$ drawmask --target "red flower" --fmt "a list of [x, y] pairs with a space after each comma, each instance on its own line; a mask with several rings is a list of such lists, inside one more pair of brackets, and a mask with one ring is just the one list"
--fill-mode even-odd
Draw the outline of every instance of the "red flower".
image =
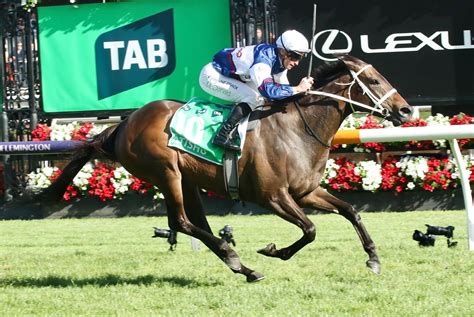
[[395, 190], [396, 192], [400, 192], [404, 189], [407, 182], [406, 178], [403, 175], [402, 177], [400, 168], [396, 166], [397, 160], [392, 157], [385, 160], [382, 163], [381, 171], [382, 177], [381, 189], [384, 191]]
[[360, 176], [355, 174], [355, 163], [344, 158], [339, 158], [335, 160], [335, 164], [339, 165], [340, 167], [336, 176], [333, 178], [328, 179], [329, 185], [328, 183], [329, 188], [339, 191], [344, 190], [362, 190], [361, 181], [362, 180]]
[[454, 188], [458, 185], [452, 178], [451, 165], [448, 158], [439, 159], [435, 158], [428, 159], [428, 171], [425, 175], [423, 182], [423, 187], [425, 190], [432, 191], [435, 189], [443, 189]]
[[34, 141], [43, 141], [50, 140], [50, 136], [52, 129], [45, 124], [38, 124], [35, 128], [31, 133], [32, 139]]
[[[373, 116], [367, 116], [366, 120], [364, 124], [360, 126], [360, 129], [378, 129], [383, 128], [383, 125], [379, 124], [375, 119]], [[367, 142], [362, 144], [363, 147], [370, 150], [372, 152], [381, 152], [385, 151], [385, 145], [382, 143], [371, 142]]]
[[94, 126], [92, 123], [88, 122], [85, 123], [85, 124], [78, 129], [72, 131], [72, 135], [71, 136], [72, 140], [85, 140], [87, 139], [87, 135]]
[[110, 200], [114, 198], [115, 189], [110, 179], [113, 178], [113, 169], [108, 167], [103, 164], [98, 164], [93, 172], [91, 177], [88, 179], [89, 183], [89, 188], [88, 194], [92, 196], [96, 196], [103, 201]]
[[[469, 124], [473, 123], [474, 119], [474, 118], [470, 116], [463, 113], [461, 113], [458, 115], [453, 117], [449, 122], [452, 125], [458, 125]], [[461, 150], [467, 147], [472, 147], [474, 144], [473, 139], [458, 139], [458, 144]]]
[[132, 181], [132, 184], [130, 185], [130, 189], [144, 194], [148, 192], [149, 190], [153, 188], [153, 186], [152, 184], [145, 181], [143, 181], [136, 177], [132, 175], [130, 177]]
[[[421, 141], [414, 141], [404, 142], [402, 147], [407, 150], [421, 150], [434, 149], [435, 147], [432, 141], [430, 140], [425, 140]], [[428, 123], [423, 119], [417, 119], [403, 124], [401, 127], [423, 127], [428, 125]]]

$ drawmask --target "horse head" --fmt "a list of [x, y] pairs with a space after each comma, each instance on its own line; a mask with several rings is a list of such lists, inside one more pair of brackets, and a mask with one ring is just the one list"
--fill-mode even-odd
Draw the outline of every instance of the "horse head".
[[349, 92], [349, 96], [355, 100], [359, 100], [363, 104], [368, 105], [372, 108], [371, 112], [375, 115], [388, 119], [396, 126], [400, 125], [411, 120], [414, 110], [389, 82], [371, 65], [364, 62], [350, 55], [340, 56], [339, 60], [343, 62], [349, 71], [352, 79], [350, 82]]
[[329, 82], [334, 82], [343, 89], [340, 92], [346, 91], [345, 95], [339, 96], [319, 90], [310, 92], [312, 94], [319, 95], [323, 95], [344, 101], [351, 106], [351, 111], [361, 110], [392, 121], [395, 127], [411, 120], [413, 113], [413, 109], [397, 91], [373, 66], [349, 55], [338, 56], [336, 61], [316, 69], [316, 78], [322, 77], [323, 81], [319, 83], [319, 86], [323, 86]]

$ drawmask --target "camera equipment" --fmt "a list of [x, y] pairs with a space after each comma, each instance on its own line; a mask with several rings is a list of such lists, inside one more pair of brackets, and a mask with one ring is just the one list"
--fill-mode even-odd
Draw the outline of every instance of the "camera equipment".
[[447, 244], [449, 248], [456, 246], [458, 242], [450, 240], [453, 238], [453, 232], [456, 227], [450, 226], [444, 227], [438, 226], [434, 226], [427, 224], [425, 224], [427, 228], [426, 234], [423, 233], [417, 230], [414, 231], [413, 236], [413, 240], [418, 241], [420, 246], [434, 246], [436, 237], [436, 235], [441, 236], [445, 236], [447, 239]]
[[414, 240], [419, 242], [419, 246], [434, 246], [435, 242], [435, 237], [432, 235], [425, 234], [418, 230], [415, 230], [413, 234], [413, 240]]
[[161, 229], [156, 227], [152, 227], [154, 228], [154, 236], [152, 236], [152, 238], [156, 238], [158, 237], [163, 238], [167, 238], [167, 241], [170, 245], [169, 251], [174, 251], [176, 247], [177, 243], [177, 232], [173, 230], [169, 229]]
[[427, 234], [437, 235], [441, 235], [446, 237], [447, 239], [447, 243], [448, 247], [454, 247], [458, 244], [457, 243], [456, 241], [451, 241], [451, 238], [453, 238], [453, 232], [455, 228], [456, 227], [450, 226], [445, 227], [437, 226], [432, 226], [428, 224], [425, 224], [427, 228]]
[[443, 235], [447, 237], [448, 238], [452, 238], [453, 236], [453, 232], [455, 228], [456, 227], [450, 226], [444, 227], [436, 226], [432, 226], [428, 224], [425, 224], [427, 228], [427, 234], [439, 235]]
[[231, 226], [227, 225], [226, 225], [219, 231], [219, 236], [228, 243], [230, 243], [234, 246], [236, 246], [235, 240], [233, 238], [233, 229]]

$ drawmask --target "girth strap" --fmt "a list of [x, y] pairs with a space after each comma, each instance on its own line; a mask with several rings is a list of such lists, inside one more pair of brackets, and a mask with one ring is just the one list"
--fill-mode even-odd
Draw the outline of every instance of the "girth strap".
[[239, 199], [239, 190], [238, 167], [238, 152], [234, 151], [226, 150], [223, 157], [223, 170], [225, 187], [227, 192], [228, 192], [232, 199]]

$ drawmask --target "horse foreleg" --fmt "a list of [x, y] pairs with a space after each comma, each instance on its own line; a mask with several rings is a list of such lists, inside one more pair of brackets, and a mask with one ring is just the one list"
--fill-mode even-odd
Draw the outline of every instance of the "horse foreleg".
[[256, 252], [267, 256], [279, 258], [283, 260], [288, 260], [296, 253], [305, 246], [315, 240], [316, 230], [314, 225], [305, 214], [303, 210], [299, 207], [287, 191], [282, 190], [279, 194], [277, 199], [274, 198], [268, 201], [267, 207], [270, 207], [277, 215], [302, 229], [303, 233], [302, 237], [291, 245], [281, 249], [277, 249], [274, 243], [269, 244], [264, 248]]
[[[229, 245], [225, 240], [216, 237], [209, 232], [210, 230], [207, 220], [203, 221], [201, 216], [194, 214], [194, 223], [190, 221], [186, 213], [184, 201], [185, 198], [189, 198], [192, 200], [186, 204], [189, 209], [189, 214], [193, 214], [195, 206], [191, 202], [198, 202], [198, 197], [192, 196], [198, 194], [197, 190], [186, 190], [186, 197], [184, 197], [181, 181], [181, 173], [173, 171], [168, 171], [161, 177], [162, 181], [161, 189], [165, 197], [167, 208], [169, 227], [173, 230], [192, 236], [200, 240], [214, 253], [235, 273], [239, 273], [245, 275], [248, 282], [258, 281], [264, 278], [263, 275], [246, 267], [241, 263], [238, 255]], [[197, 206], [198, 212], [203, 206]]]
[[313, 208], [319, 210], [337, 213], [341, 215], [351, 222], [357, 233], [360, 239], [364, 249], [370, 258], [366, 263], [370, 270], [379, 275], [381, 271], [380, 262], [376, 250], [375, 245], [364, 225], [358, 212], [349, 204], [335, 197], [323, 189], [319, 187], [317, 189], [301, 199], [297, 203], [302, 207]]

